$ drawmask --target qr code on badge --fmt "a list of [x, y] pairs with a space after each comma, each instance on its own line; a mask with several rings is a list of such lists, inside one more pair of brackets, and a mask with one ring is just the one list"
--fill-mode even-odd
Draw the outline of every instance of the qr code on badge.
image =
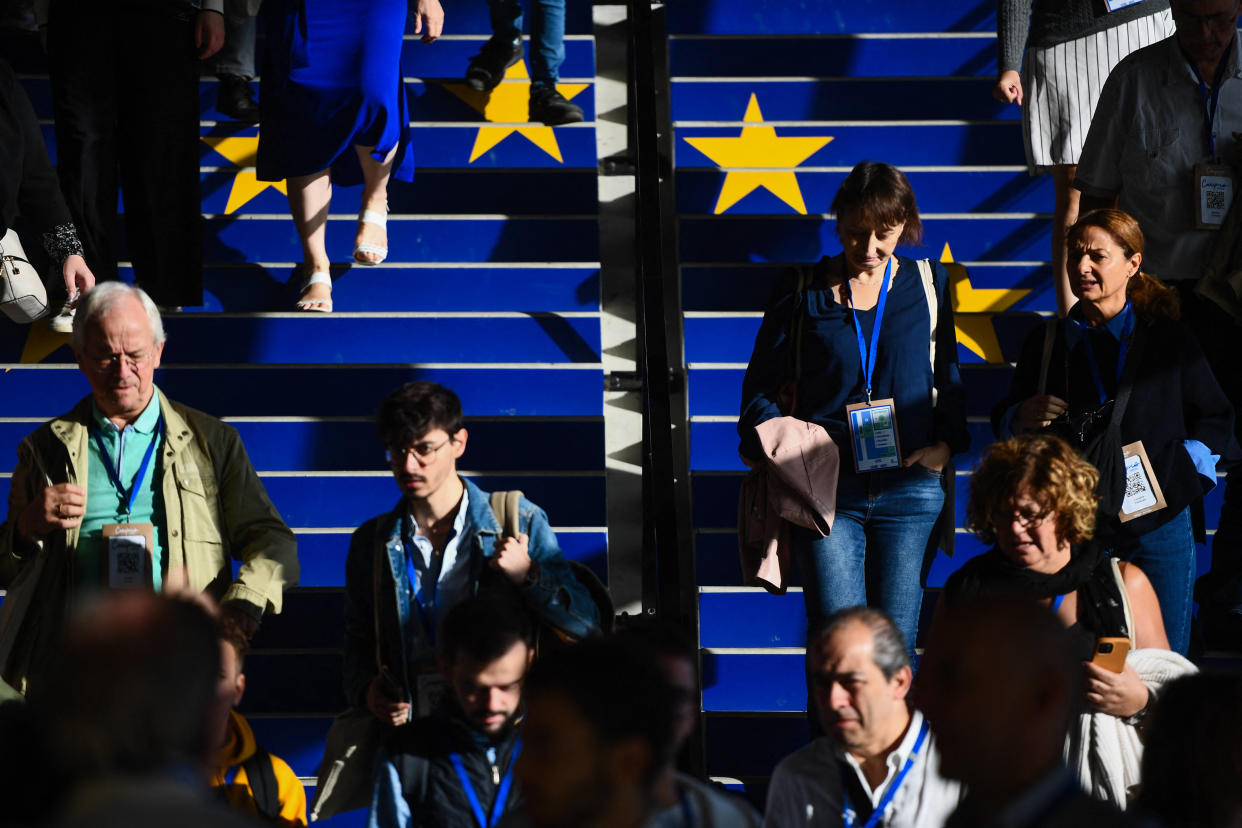
[[132, 575], [139, 574], [141, 570], [141, 559], [140, 552], [136, 550], [119, 550], [116, 555], [116, 570], [118, 574], [125, 575]]
[[1125, 493], [1126, 497], [1139, 497], [1145, 493], [1147, 488], [1146, 483], [1145, 476], [1141, 467], [1134, 467], [1129, 470], [1126, 481], [1126, 488]]
[[1208, 210], [1224, 210], [1226, 206], [1225, 199], [1225, 192], [1222, 190], [1207, 190], [1205, 193], [1205, 205]]

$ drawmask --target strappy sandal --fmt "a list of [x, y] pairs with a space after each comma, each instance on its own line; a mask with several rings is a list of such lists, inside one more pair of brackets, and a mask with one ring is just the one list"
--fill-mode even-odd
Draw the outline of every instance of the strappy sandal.
[[310, 287], [314, 285], [327, 285], [331, 289], [332, 281], [330, 273], [325, 271], [317, 271], [310, 273], [302, 285], [299, 292], [299, 298], [295, 306], [298, 311], [327, 313], [333, 311], [333, 302], [331, 297], [315, 299], [302, 299]]
[[[388, 247], [368, 242], [361, 242], [356, 244], [353, 253], [353, 259], [356, 264], [363, 266], [374, 266], [384, 261], [388, 253]], [[363, 209], [360, 213], [358, 219], [359, 224], [371, 224], [387, 231], [387, 214], [367, 209]], [[369, 254], [378, 256], [380, 258], [373, 260], [362, 258], [362, 254]]]

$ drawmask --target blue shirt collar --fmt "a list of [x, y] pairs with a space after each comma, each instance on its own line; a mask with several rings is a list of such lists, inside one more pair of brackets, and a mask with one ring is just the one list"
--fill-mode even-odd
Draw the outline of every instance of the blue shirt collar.
[[[1066, 316], [1066, 330], [1072, 341], [1077, 341], [1090, 330], [1100, 330], [1100, 328], [1093, 328], [1086, 319], [1081, 309], [1083, 303], [1079, 302], [1074, 305]], [[1128, 320], [1133, 314], [1130, 302], [1127, 300], [1123, 310], [1107, 321], [1101, 328], [1110, 334], [1119, 343]]]
[[[143, 434], [152, 434], [156, 429], [160, 419], [160, 412], [159, 391], [153, 389], [152, 397], [148, 404], [132, 425], [133, 430]], [[92, 418], [97, 427], [105, 433], [121, 431], [111, 420], [107, 418], [99, 408], [96, 402], [92, 399]]]

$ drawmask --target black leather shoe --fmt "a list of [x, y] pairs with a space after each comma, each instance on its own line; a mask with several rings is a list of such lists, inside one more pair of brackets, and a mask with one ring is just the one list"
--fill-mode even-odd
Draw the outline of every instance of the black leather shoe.
[[260, 119], [260, 109], [253, 96], [253, 91], [249, 82], [243, 77], [236, 75], [218, 75], [219, 83], [216, 108], [221, 113], [236, 121], [246, 124], [257, 124]]
[[529, 104], [529, 117], [531, 121], [538, 121], [550, 126], [581, 122], [585, 119], [582, 109], [565, 98], [554, 87], [538, 86], [531, 89]]
[[523, 46], [520, 38], [516, 40], [504, 39], [494, 36], [485, 42], [479, 53], [471, 58], [465, 77], [466, 86], [477, 91], [488, 91], [495, 88], [503, 79], [506, 69], [520, 61], [523, 56]]

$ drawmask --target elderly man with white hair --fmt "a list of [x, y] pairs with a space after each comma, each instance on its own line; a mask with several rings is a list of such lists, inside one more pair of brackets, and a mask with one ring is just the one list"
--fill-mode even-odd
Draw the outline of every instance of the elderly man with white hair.
[[[209, 595], [252, 636], [265, 612], [280, 612], [284, 590], [296, 584], [299, 572], [295, 537], [279, 516], [249, 460], [237, 431], [214, 417], [168, 400], [152, 381], [162, 355], [165, 336], [158, 309], [144, 291], [118, 282], [105, 282], [86, 295], [77, 312], [72, 342], [78, 365], [93, 391], [69, 412], [44, 424], [21, 442], [10, 487], [8, 517], [0, 527], [0, 584], [8, 590], [0, 612], [0, 676], [19, 690], [40, 673], [69, 601], [84, 593], [102, 589], [162, 589], [176, 584]], [[230, 557], [241, 562], [236, 578]]]

